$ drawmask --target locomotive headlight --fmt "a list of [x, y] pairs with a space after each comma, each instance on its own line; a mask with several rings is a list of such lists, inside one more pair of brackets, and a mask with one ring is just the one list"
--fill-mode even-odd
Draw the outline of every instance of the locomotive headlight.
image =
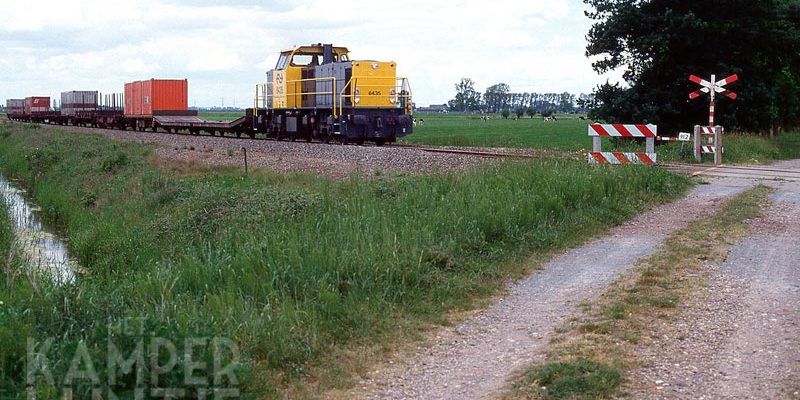
[[396, 90], [395, 89], [391, 89], [390, 91], [390, 95], [389, 99], [390, 103], [395, 104], [396, 104], [397, 100], [396, 94]]
[[354, 102], [355, 104], [359, 104], [361, 99], [360, 98], [360, 90], [359, 88], [355, 88], [354, 93]]

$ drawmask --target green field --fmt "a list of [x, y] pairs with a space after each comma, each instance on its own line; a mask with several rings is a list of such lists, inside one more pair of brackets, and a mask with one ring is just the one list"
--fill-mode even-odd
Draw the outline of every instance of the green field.
[[[26, 186], [48, 221], [66, 235], [71, 250], [85, 271], [75, 284], [57, 288], [38, 280], [36, 290], [24, 279], [10, 279], [16, 271], [4, 270], [0, 291], [0, 383], [10, 398], [25, 398], [26, 338], [55, 340], [47, 355], [57, 381], [67, 374], [75, 347], [84, 342], [103, 383], [108, 340], [112, 340], [127, 357], [134, 349], [138, 336], [118, 336], [114, 327], [133, 318], [146, 334], [178, 341], [194, 337], [223, 337], [232, 339], [241, 349], [243, 365], [237, 370], [238, 388], [259, 398], [283, 397], [305, 382], [312, 391], [351, 385], [365, 363], [350, 360], [347, 349], [395, 344], [424, 326], [443, 322], [449, 311], [468, 309], [501, 290], [504, 282], [534, 267], [528, 260], [577, 244], [648, 207], [682, 195], [689, 185], [688, 180], [654, 168], [593, 168], [582, 162], [552, 159], [510, 163], [468, 173], [431, 176], [379, 176], [370, 180], [356, 176], [340, 181], [312, 175], [278, 176], [263, 172], [244, 177], [238, 169], [210, 168], [154, 163], [151, 147], [136, 143], [120, 143], [91, 134], [64, 132], [31, 126], [0, 125], [0, 168]], [[182, 370], [168, 372], [159, 378], [167, 385], [182, 385]], [[123, 394], [136, 384], [130, 375], [112, 389]], [[74, 386], [78, 398], [89, 397], [88, 381]], [[36, 387], [37, 398], [56, 398], [47, 387]], [[199, 349], [198, 357], [211, 366], [210, 354]]]
[[[558, 121], [544, 121], [538, 116], [532, 119], [527, 116], [516, 121], [512, 118], [504, 119], [497, 114], [487, 121], [481, 121], [479, 115], [459, 114], [416, 114], [415, 118], [425, 120], [425, 124], [414, 128], [414, 133], [402, 139], [401, 142], [438, 146], [489, 147], [530, 148], [563, 151], [591, 150], [592, 141], [587, 132], [590, 121], [579, 119], [579, 115], [557, 115]], [[731, 163], [768, 163], [776, 160], [800, 157], [800, 132], [787, 132], [775, 139], [770, 139], [763, 136], [736, 134], [725, 136], [725, 161]], [[657, 152], [661, 162], [693, 162], [691, 155], [691, 144], [685, 143], [683, 157], [681, 153], [681, 143], [667, 143], [658, 145]], [[644, 145], [637, 143], [603, 139], [603, 151], [644, 151]], [[241, 117], [244, 113], [229, 113], [201, 112], [200, 117], [214, 121], [234, 120]], [[666, 133], [667, 137], [675, 134]], [[712, 158], [707, 156], [708, 162]]]
[[524, 147], [564, 150], [579, 150], [591, 147], [591, 140], [587, 134], [588, 121], [578, 119], [577, 115], [557, 115], [558, 121], [543, 121], [541, 117], [532, 118], [526, 117], [518, 120], [508, 119], [495, 115], [489, 121], [481, 121], [479, 115], [450, 114], [417, 114], [414, 118], [426, 120], [424, 125], [415, 127], [412, 135], [407, 136], [404, 140], [409, 143], [443, 146], [498, 147]]
[[237, 112], [210, 112], [202, 111], [198, 113], [198, 117], [205, 119], [209, 121], [232, 121], [237, 119], [245, 115], [245, 111]]
[[[425, 120], [425, 125], [415, 127], [414, 133], [404, 138], [404, 142], [440, 146], [500, 147], [528, 148], [573, 151], [591, 149], [592, 141], [587, 132], [590, 121], [578, 119], [575, 115], [558, 116], [558, 121], [544, 121], [540, 118], [504, 119], [496, 116], [488, 121], [481, 121], [478, 115], [450, 114], [417, 114], [416, 118]], [[740, 134], [729, 134], [724, 136], [725, 161], [731, 163], [765, 163], [786, 158], [800, 158], [800, 132], [786, 132], [772, 140], [763, 136]], [[658, 144], [657, 151], [660, 160], [666, 162], [684, 161], [693, 162], [690, 143], [684, 144], [685, 156], [681, 156], [681, 143]], [[644, 144], [628, 141], [619, 141], [603, 138], [603, 151], [644, 151]], [[662, 133], [668, 137], [675, 134]]]

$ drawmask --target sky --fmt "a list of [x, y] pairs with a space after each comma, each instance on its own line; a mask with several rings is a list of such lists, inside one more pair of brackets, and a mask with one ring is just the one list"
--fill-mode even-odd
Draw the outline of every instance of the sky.
[[498, 3], [487, 1], [412, 0], [396, 1], [368, 0], [309, 1], [205, 0], [192, 1], [178, 0], [37, 0], [33, 2], [2, 0], [0, 19], [0, 99], [40, 95], [58, 98], [61, 91], [98, 90], [104, 93], [123, 92], [124, 82], [151, 78], [188, 79], [190, 106], [248, 106], [252, 101], [255, 84], [265, 81], [265, 72], [274, 67], [280, 51], [298, 45], [323, 42], [348, 47], [352, 59], [396, 61], [399, 75], [409, 79], [417, 105], [442, 104], [454, 97], [456, 84], [463, 76], [475, 80], [477, 91], [499, 82], [509, 83], [512, 91], [589, 93], [599, 83], [619, 81], [619, 73], [599, 77], [591, 68], [591, 62], [585, 57], [586, 35], [591, 25], [581, 0], [514, 0]]

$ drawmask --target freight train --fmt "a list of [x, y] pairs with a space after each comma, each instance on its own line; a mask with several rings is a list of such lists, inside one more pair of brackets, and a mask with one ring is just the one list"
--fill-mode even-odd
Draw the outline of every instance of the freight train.
[[275, 68], [267, 72], [266, 83], [256, 85], [252, 108], [245, 109], [245, 115], [233, 121], [223, 122], [206, 121], [188, 108], [188, 81], [155, 79], [125, 83], [124, 93], [102, 96], [96, 91], [74, 91], [61, 93], [60, 109], [50, 107], [50, 97], [32, 97], [6, 100], [8, 119], [20, 121], [117, 129], [151, 130], [156, 132], [222, 135], [234, 133], [237, 137], [262, 135], [267, 138], [361, 144], [368, 141], [380, 146], [412, 133], [412, 96], [408, 79], [396, 76], [396, 62], [351, 60], [347, 48], [324, 44], [295, 47], [281, 52]]

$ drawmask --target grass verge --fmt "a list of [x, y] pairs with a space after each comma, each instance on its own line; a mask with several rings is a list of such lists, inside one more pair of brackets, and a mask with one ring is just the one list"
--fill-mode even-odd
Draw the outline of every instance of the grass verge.
[[[349, 374], [363, 367], [329, 354], [363, 344], [394, 342], [423, 325], [442, 323], [449, 311], [467, 309], [501, 289], [504, 281], [521, 273], [525, 257], [575, 245], [650, 206], [682, 195], [690, 184], [687, 179], [652, 168], [595, 168], [580, 162], [553, 160], [506, 164], [467, 174], [427, 176], [378, 176], [373, 179], [355, 177], [342, 181], [307, 175], [279, 176], [263, 172], [244, 177], [235, 169], [208, 169], [194, 172], [157, 166], [150, 148], [136, 143], [120, 143], [95, 135], [64, 132], [30, 126], [0, 126], [0, 166], [6, 174], [25, 183], [46, 219], [63, 233], [86, 274], [70, 285], [49, 288], [40, 295], [30, 294], [17, 285], [3, 289], [1, 296], [12, 299], [6, 308], [38, 348], [44, 347], [49, 371], [79, 397], [88, 397], [97, 386], [119, 395], [145, 388], [181, 387], [200, 397], [198, 390], [209, 387], [241, 390], [245, 397], [268, 398], [350, 384]], [[200, 383], [187, 386], [187, 371], [179, 367], [149, 371], [143, 383], [133, 371], [119, 375], [109, 342], [126, 358], [140, 354], [142, 343], [159, 365], [170, 365], [170, 352], [154, 336], [178, 345], [203, 338], [227, 338], [240, 349], [235, 378], [212, 384], [210, 372], [218, 354], [201, 344], [187, 357], [181, 345], [174, 364], [183, 367], [191, 360], [205, 363], [189, 376], [201, 376]], [[92, 361], [97, 380], [76, 378], [69, 372], [76, 353]], [[2, 371], [10, 397], [24, 397], [26, 379], [18, 370]], [[41, 398], [61, 397], [48, 382], [40, 379], [31, 389]], [[24, 365], [24, 340], [0, 351]]]
[[510, 399], [591, 399], [610, 398], [617, 394], [627, 371], [636, 366], [635, 346], [652, 334], [651, 330], [658, 320], [672, 318], [680, 313], [679, 304], [703, 284], [697, 277], [703, 277], [705, 262], [723, 262], [733, 244], [745, 236], [748, 230], [745, 222], [759, 215], [770, 191], [768, 187], [758, 186], [741, 194], [727, 202], [717, 214], [678, 232], [668, 239], [664, 248], [643, 260], [616, 282], [595, 302], [586, 305], [582, 315], [569, 323], [553, 341], [545, 361], [529, 368], [513, 384], [503, 398]]

